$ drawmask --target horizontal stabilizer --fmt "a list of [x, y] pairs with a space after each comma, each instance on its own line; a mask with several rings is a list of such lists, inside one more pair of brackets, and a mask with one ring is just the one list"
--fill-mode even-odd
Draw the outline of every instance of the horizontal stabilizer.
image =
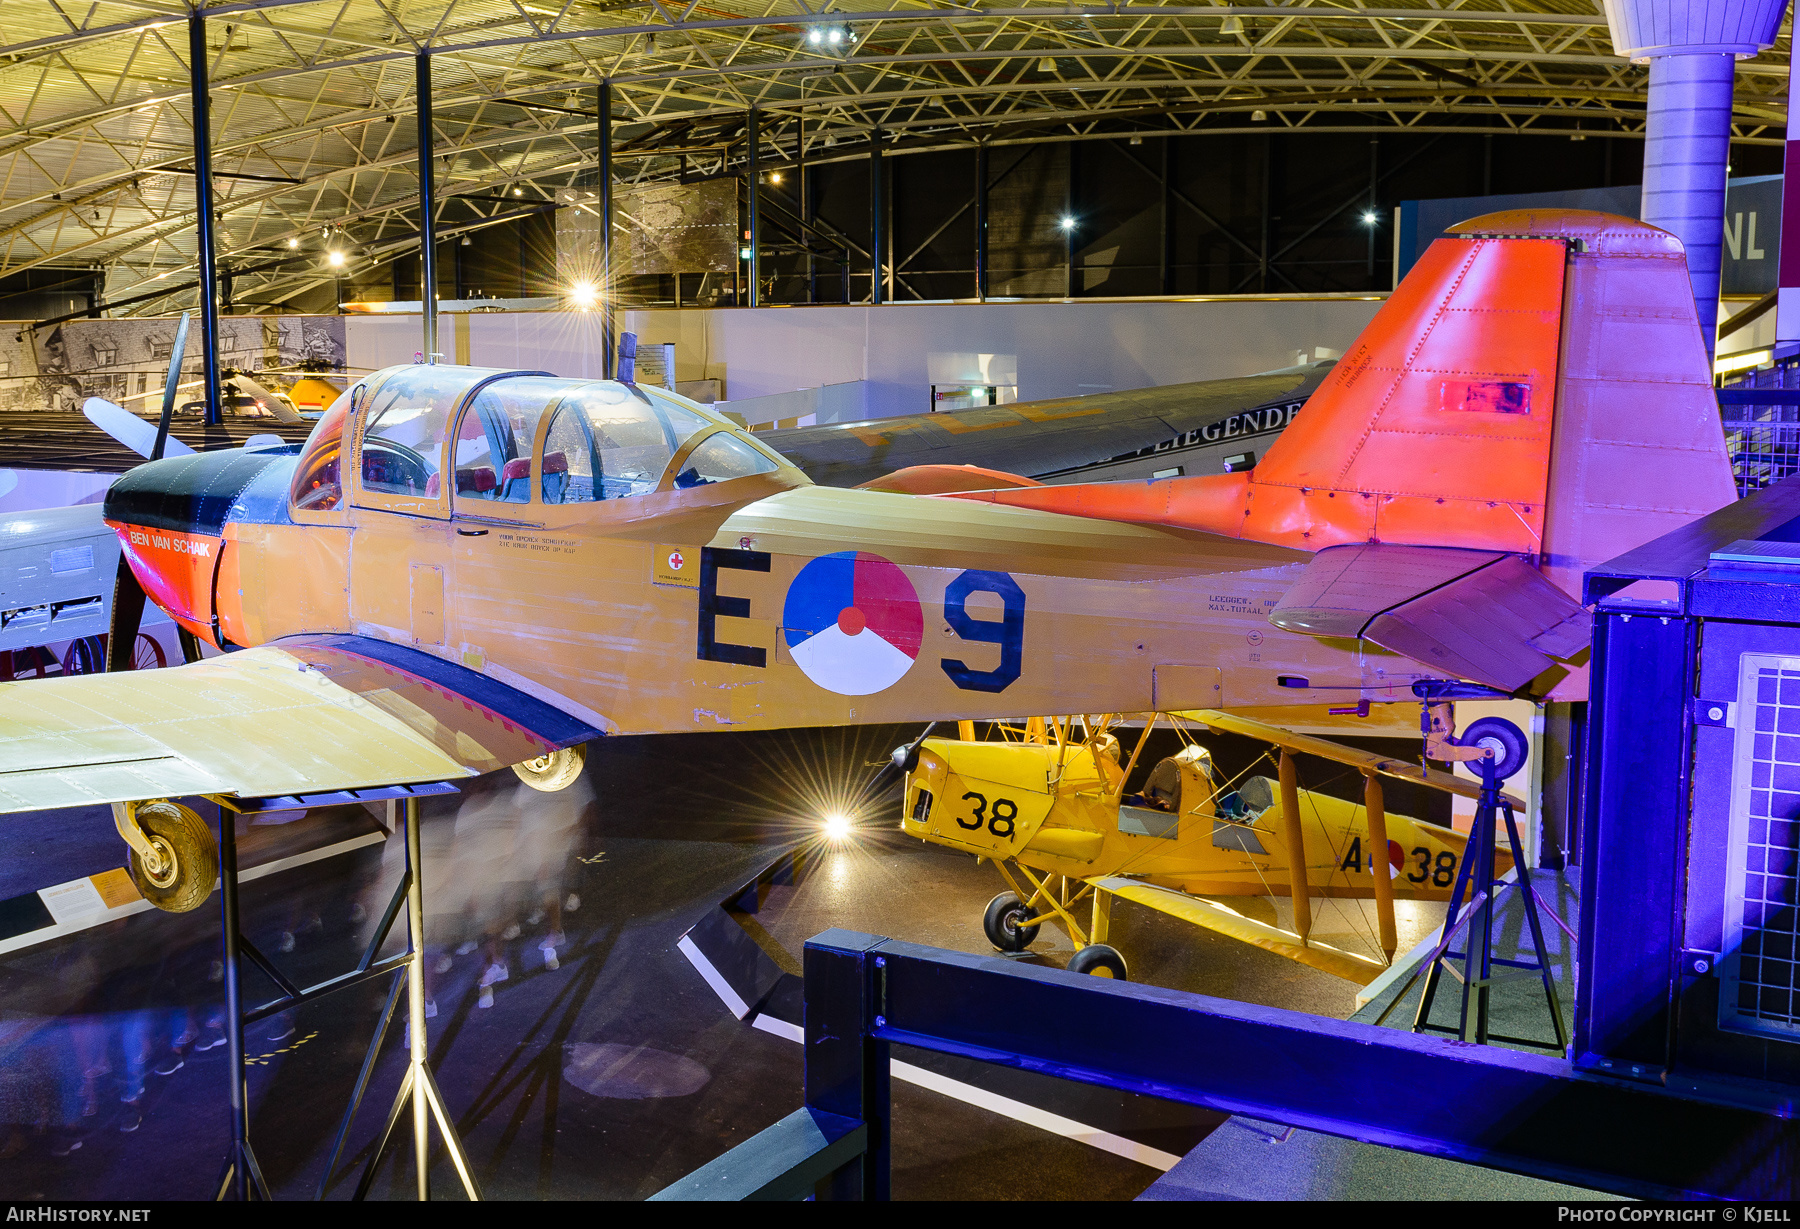
[[1088, 880], [1095, 888], [1251, 945], [1364, 986], [1387, 967], [1379, 961], [1303, 938], [1299, 935], [1250, 919], [1217, 902], [1129, 878], [1110, 876]]
[[1339, 547], [1320, 552], [1270, 615], [1270, 622], [1285, 630], [1320, 635], [1364, 639], [1459, 678], [1514, 692], [1551, 667], [1555, 659], [1572, 659], [1589, 645], [1590, 625], [1587, 613], [1537, 570], [1513, 555], [1439, 548], [1371, 545]]
[[1320, 551], [1271, 612], [1270, 622], [1284, 630], [1317, 636], [1360, 638], [1374, 616], [1504, 558], [1502, 553], [1461, 549], [1386, 545], [1348, 545]]

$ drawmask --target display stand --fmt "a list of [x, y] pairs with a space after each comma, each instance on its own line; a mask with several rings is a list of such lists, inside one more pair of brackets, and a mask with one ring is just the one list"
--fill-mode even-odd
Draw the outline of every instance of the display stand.
[[[1375, 1022], [1381, 1025], [1423, 973], [1426, 979], [1410, 1031], [1449, 1033], [1466, 1042], [1484, 1045], [1494, 1041], [1551, 1049], [1551, 1042], [1492, 1033], [1489, 1028], [1490, 992], [1495, 982], [1526, 973], [1540, 974], [1555, 1034], [1554, 1050], [1567, 1051], [1567, 1038], [1538, 911], [1538, 899], [1523, 852], [1512, 805], [1500, 791], [1495, 760], [1491, 756], [1468, 765], [1481, 775], [1481, 793], [1449, 903], [1442, 938], [1426, 962], [1412, 976]], [[1494, 956], [1492, 949], [1495, 906], [1503, 892], [1515, 886], [1495, 877], [1495, 821], [1503, 814], [1512, 858], [1537, 962]], [[1429, 1017], [1445, 970], [1463, 985], [1458, 1026], [1432, 1025]], [[1468, 932], [1463, 951], [1450, 951], [1451, 944], [1466, 927]], [[1471, 895], [1464, 910], [1465, 894], [1473, 890], [1477, 873], [1482, 876], [1483, 886]], [[1496, 974], [1495, 965], [1511, 971]]]
[[[410, 1094], [412, 1098], [418, 1195], [428, 1199], [429, 1116], [434, 1116], [469, 1197], [480, 1198], [471, 1167], [430, 1072], [424, 1018], [422, 865], [418, 827], [418, 798], [458, 792], [448, 782], [321, 794], [252, 799], [213, 797], [218, 806], [225, 1017], [232, 1131], [215, 1198], [267, 1199], [271, 1198], [250, 1142], [244, 1040], [246, 1026], [340, 990], [391, 975], [390, 992], [318, 1190], [321, 1198], [329, 1187], [404, 985], [408, 991], [412, 1054], [386, 1127], [366, 1167], [356, 1196], [365, 1194]], [[383, 800], [388, 801], [390, 835], [403, 810], [406, 858], [403, 876], [358, 963], [351, 971], [306, 988], [297, 987], [241, 932], [234, 813], [247, 814]], [[278, 987], [278, 997], [248, 1010], [244, 1009], [239, 957], [246, 957]], [[403, 907], [407, 913], [407, 949], [384, 959], [376, 959]]]

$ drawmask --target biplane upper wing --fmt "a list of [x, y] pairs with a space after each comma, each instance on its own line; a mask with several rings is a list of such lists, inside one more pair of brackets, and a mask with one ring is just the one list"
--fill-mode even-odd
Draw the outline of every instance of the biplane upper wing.
[[0, 685], [0, 813], [203, 794], [266, 798], [467, 777], [517, 763], [604, 732], [537, 697], [418, 651], [357, 636], [305, 636], [164, 670], [95, 674]]
[[1364, 986], [1387, 967], [1378, 961], [1323, 944], [1251, 919], [1224, 905], [1176, 890], [1121, 876], [1108, 876], [1087, 880], [1095, 888], [1193, 924]]

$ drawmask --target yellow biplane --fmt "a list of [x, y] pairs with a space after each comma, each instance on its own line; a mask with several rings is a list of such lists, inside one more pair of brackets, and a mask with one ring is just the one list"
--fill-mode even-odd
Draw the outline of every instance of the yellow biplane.
[[[1386, 968], [1384, 962], [1310, 939], [1312, 894], [1376, 900], [1380, 947], [1390, 963], [1396, 946], [1394, 900], [1448, 900], [1467, 837], [1446, 827], [1385, 812], [1380, 779], [1387, 776], [1475, 798], [1480, 789], [1473, 781], [1221, 712], [1201, 711], [1170, 719], [1186, 745], [1154, 766], [1140, 793], [1125, 790], [1157, 719], [1150, 714], [1128, 759], [1121, 763], [1118, 717], [1033, 720], [1001, 741], [974, 741], [973, 723], [961, 723], [961, 738], [924, 738], [894, 754], [905, 775], [902, 828], [909, 835], [992, 860], [1009, 888], [988, 904], [983, 929], [997, 950], [1023, 952], [1046, 921], [1062, 925], [1078, 948], [1069, 969], [1125, 978], [1125, 958], [1107, 943], [1112, 899], [1122, 898], [1364, 985]], [[1279, 752], [1276, 775], [1223, 780], [1206, 748], [1191, 737], [1190, 725], [1264, 740]], [[1366, 778], [1361, 805], [1298, 787], [1297, 752], [1345, 764]], [[1208, 897], [1291, 895], [1295, 931], [1260, 922]]]

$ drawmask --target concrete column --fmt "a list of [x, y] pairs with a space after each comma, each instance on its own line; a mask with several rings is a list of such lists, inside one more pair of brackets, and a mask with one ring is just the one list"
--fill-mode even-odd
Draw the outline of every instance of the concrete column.
[[1724, 204], [1735, 56], [1714, 54], [1656, 56], [1651, 63], [1641, 211], [1642, 220], [1676, 234], [1684, 244], [1700, 329], [1710, 358], [1716, 342]]
[[1681, 238], [1686, 250], [1699, 324], [1709, 355], [1716, 344], [1720, 258], [1735, 60], [1750, 57], [1772, 45], [1788, 0], [1692, 0], [1674, 5], [1666, 0], [1604, 0], [1615, 53], [1651, 68], [1650, 74], [1641, 218]]

